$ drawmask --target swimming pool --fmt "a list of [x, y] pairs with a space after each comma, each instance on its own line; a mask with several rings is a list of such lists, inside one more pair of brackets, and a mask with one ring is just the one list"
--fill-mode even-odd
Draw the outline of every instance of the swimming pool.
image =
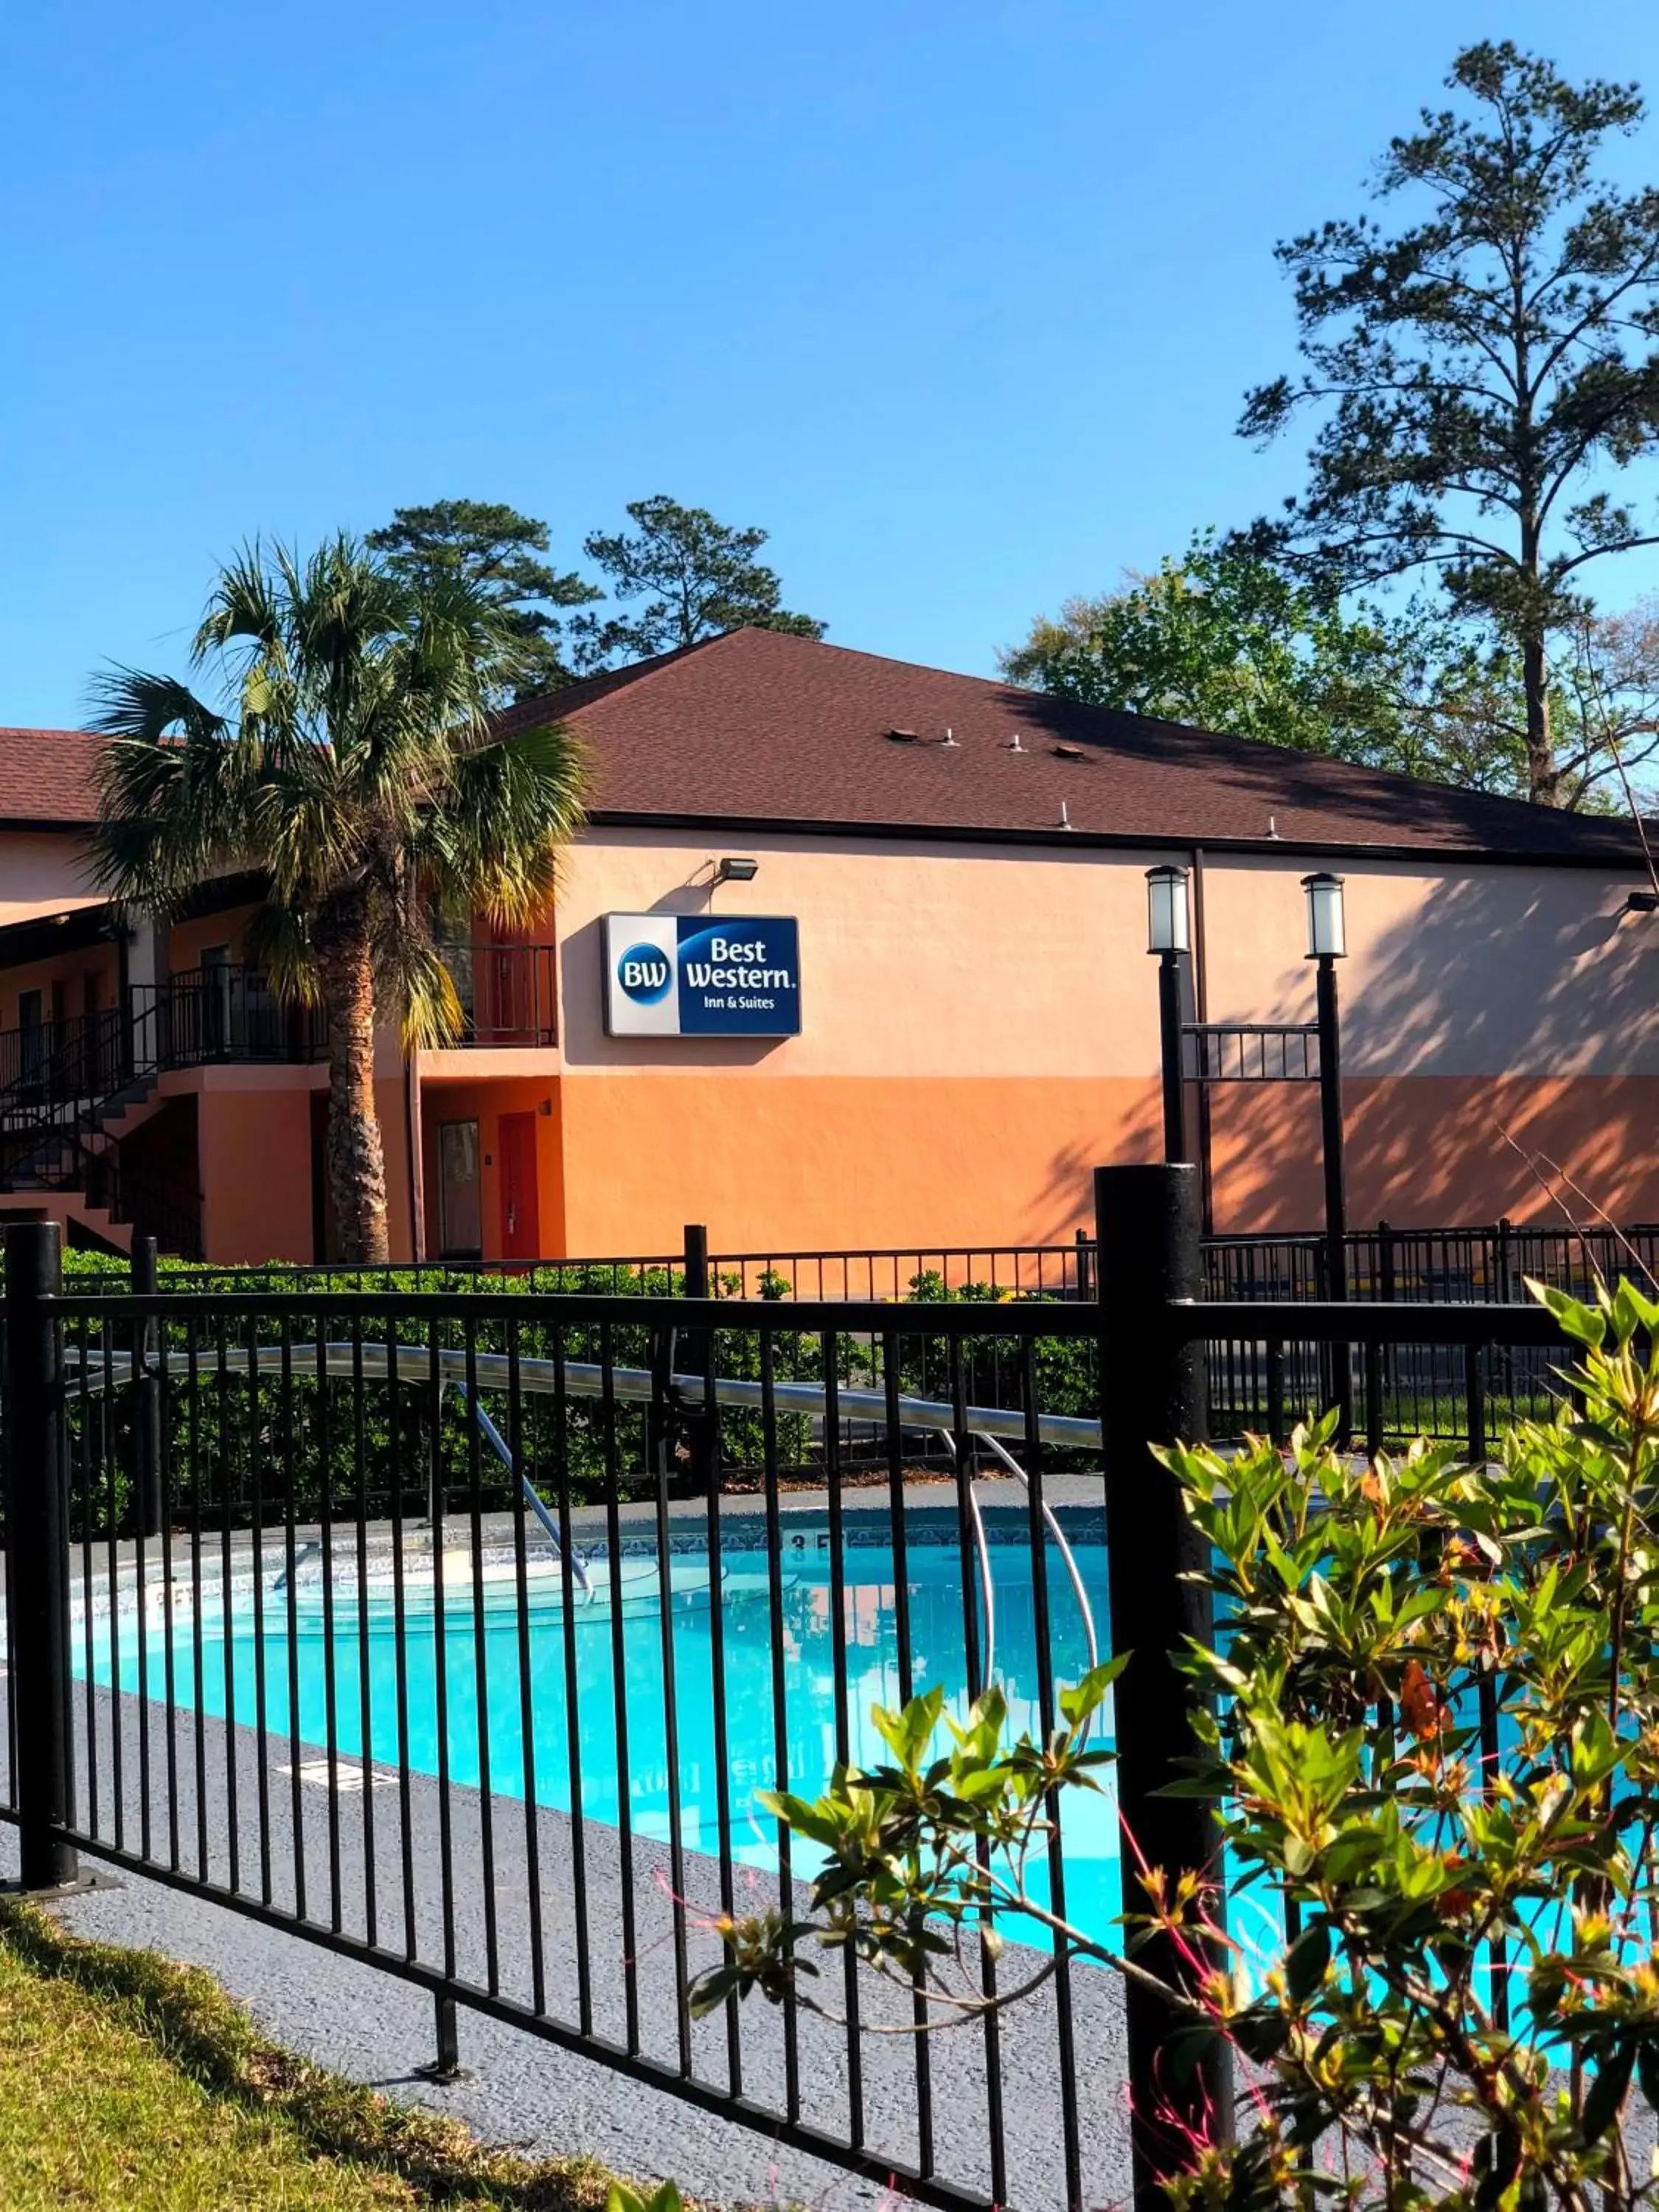
[[[789, 1514], [775, 1577], [759, 1518], [728, 1518], [713, 1570], [706, 1541], [678, 1538], [670, 1556], [668, 1638], [655, 1546], [628, 1545], [617, 1564], [623, 1604], [614, 1609], [609, 1558], [592, 1556], [567, 1622], [561, 1573], [545, 1553], [532, 1565], [522, 1655], [518, 1588], [510, 1553], [488, 1554], [478, 1594], [465, 1547], [445, 1553], [441, 1636], [429, 1554], [408, 1565], [400, 1606], [389, 1557], [377, 1552], [361, 1593], [348, 1541], [327, 1588], [314, 1560], [287, 1585], [280, 1541], [263, 1551], [258, 1589], [252, 1571], [203, 1592], [198, 1615], [187, 1582], [171, 1587], [173, 1705], [264, 1728], [311, 1757], [331, 1741], [339, 1754], [488, 1789], [556, 1808], [616, 1825], [625, 1804], [635, 1835], [669, 1842], [713, 1856], [720, 1850], [724, 1775], [732, 1857], [757, 1869], [777, 1867], [777, 1828], [754, 1798], [780, 1783], [813, 1796], [836, 1759], [835, 1590], [827, 1519]], [[842, 1605], [851, 1756], [871, 1765], [887, 1756], [869, 1712], [901, 1703], [900, 1596], [885, 1516], [848, 1514]], [[964, 1607], [954, 1512], [908, 1516], [903, 1584], [913, 1687], [943, 1684], [958, 1713], [965, 1702]], [[1012, 1730], [1039, 1733], [1035, 1595], [1024, 1515], [987, 1516], [995, 1629], [990, 1669], [1008, 1696]], [[1068, 1796], [1064, 1824], [1067, 1912], [1086, 1929], [1104, 1936], [1119, 1909], [1116, 1818], [1108, 1787]], [[142, 1681], [135, 1606], [121, 1607], [76, 1629], [76, 1670], [128, 1692], [167, 1696], [167, 1598], [151, 1589]], [[1085, 1620], [1058, 1547], [1050, 1540], [1046, 1562], [1054, 1680], [1073, 1681], [1090, 1663]], [[1070, 1543], [1103, 1648], [1107, 1648], [1106, 1558], [1098, 1515], [1080, 1516]], [[714, 1690], [717, 1626], [724, 1676], [725, 1760], [719, 1760]], [[675, 1717], [672, 1776], [664, 1643], [672, 1642]], [[793, 1870], [809, 1875], [816, 1862], [798, 1840]], [[984, 1599], [975, 1591], [977, 1632], [986, 1635]], [[1034, 1868], [1033, 1889], [1046, 1894], [1047, 1867]]]

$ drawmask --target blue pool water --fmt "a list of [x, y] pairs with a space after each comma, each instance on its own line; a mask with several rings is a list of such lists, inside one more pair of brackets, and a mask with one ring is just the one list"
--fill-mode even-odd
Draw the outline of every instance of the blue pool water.
[[[823, 1523], [791, 1518], [785, 1538], [780, 1629], [787, 1776], [777, 1771], [769, 1562], [752, 1523], [732, 1525], [720, 1555], [732, 1851], [741, 1863], [776, 1868], [776, 1825], [755, 1805], [755, 1793], [779, 1783], [811, 1796], [827, 1778], [836, 1755], [831, 1564]], [[410, 1595], [404, 1625], [410, 1765], [427, 1775], [440, 1772], [440, 1658], [447, 1723], [443, 1734], [449, 1778], [466, 1785], [488, 1778], [493, 1792], [523, 1796], [526, 1765], [517, 1595], [509, 1580], [486, 1586], [481, 1710], [477, 1639], [471, 1583], [451, 1584], [440, 1638], [429, 1588]], [[615, 1824], [624, 1790], [635, 1834], [669, 1840], [671, 1806], [660, 1585], [655, 1559], [629, 1556], [622, 1629], [628, 1759], [625, 1781], [619, 1759], [611, 1608], [603, 1604], [574, 1609], [576, 1746], [584, 1814]], [[308, 1747], [326, 1743], [331, 1671], [336, 1745], [343, 1756], [398, 1764], [397, 1622], [388, 1581], [371, 1580], [365, 1638], [355, 1583], [337, 1588], [329, 1634], [318, 1582], [301, 1583], [295, 1597], [299, 1736]], [[708, 1561], [705, 1552], [675, 1553], [672, 1607], [680, 1837], [687, 1849], [714, 1855], [720, 1844]], [[869, 1711], [900, 1703], [898, 1617], [891, 1547], [860, 1540], [845, 1550], [843, 1610], [853, 1758], [872, 1765], [886, 1756]], [[943, 1683], [958, 1712], [965, 1701], [964, 1621], [959, 1557], [955, 1542], [912, 1542], [905, 1565], [914, 1686]], [[537, 1801], [567, 1811], [573, 1802], [564, 1614], [551, 1577], [530, 1603], [531, 1752]], [[1039, 1733], [1031, 1564], [1022, 1528], [1020, 1540], [989, 1545], [995, 1607], [994, 1674], [1009, 1698], [1012, 1729]], [[1104, 1936], [1119, 1909], [1115, 1809], [1109, 1791], [1071, 1793], [1065, 1809], [1067, 1917]], [[226, 1637], [237, 1720], [253, 1723], [258, 1691], [252, 1586], [236, 1591], [229, 1611], [205, 1602], [200, 1624], [204, 1710], [226, 1712]], [[275, 1588], [282, 1549], [271, 1544], [263, 1586], [264, 1718], [273, 1739], [290, 1735], [289, 1598]], [[1047, 1559], [1054, 1680], [1073, 1681], [1089, 1664], [1084, 1620], [1057, 1547]], [[131, 1615], [76, 1637], [77, 1665], [133, 1692], [140, 1688], [135, 1622]], [[1073, 1544], [1103, 1650], [1108, 1647], [1104, 1547], [1096, 1540]], [[188, 1708], [195, 1699], [195, 1643], [186, 1607], [174, 1616], [174, 1703]], [[151, 1629], [147, 1670], [150, 1696], [164, 1696], [162, 1638]], [[794, 1871], [811, 1874], [811, 1855], [796, 1844]], [[367, 1667], [369, 1725], [364, 1744], [362, 1674]], [[609, 1574], [601, 1559], [589, 1567], [596, 1583]], [[1046, 1868], [1031, 1884], [1046, 1895]]]

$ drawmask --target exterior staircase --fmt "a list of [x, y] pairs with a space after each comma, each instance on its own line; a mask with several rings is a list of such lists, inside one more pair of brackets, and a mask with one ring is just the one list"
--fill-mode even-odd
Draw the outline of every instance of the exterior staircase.
[[134, 1231], [155, 1235], [160, 1249], [183, 1256], [200, 1256], [200, 1199], [155, 1176], [124, 1170], [120, 1140], [154, 1103], [161, 1069], [152, 1034], [154, 1025], [122, 1007], [0, 1034], [0, 1193], [77, 1199], [72, 1213], [87, 1215], [86, 1228], [100, 1242], [125, 1248]]

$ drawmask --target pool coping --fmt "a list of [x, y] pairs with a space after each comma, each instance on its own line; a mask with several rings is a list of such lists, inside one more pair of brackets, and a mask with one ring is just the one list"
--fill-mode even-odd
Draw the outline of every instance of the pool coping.
[[[1101, 1476], [1066, 1474], [1052, 1476], [1043, 1484], [1045, 1499], [1073, 1540], [1104, 1540], [1104, 1503]], [[908, 1541], [952, 1545], [959, 1540], [958, 1510], [952, 1484], [949, 1480], [906, 1484], [902, 1495]], [[112, 1559], [118, 1590], [137, 1583], [141, 1553], [145, 1583], [161, 1581], [167, 1562], [161, 1537], [96, 1541], [90, 1547], [94, 1575], [107, 1589]], [[1029, 1509], [1025, 1486], [1009, 1477], [976, 1480], [973, 1491], [992, 1540], [1017, 1540], [1027, 1533]], [[223, 1528], [205, 1522], [193, 1566], [194, 1533], [175, 1526], [170, 1539], [174, 1578], [199, 1572], [204, 1585], [222, 1580], [227, 1547]], [[851, 1544], [878, 1542], [890, 1525], [890, 1495], [886, 1486], [861, 1486], [842, 1493], [843, 1527]], [[624, 1502], [616, 1510], [624, 1552], [654, 1553], [659, 1502], [647, 1498]], [[763, 1540], [767, 1502], [759, 1492], [723, 1493], [719, 1504], [722, 1538], [753, 1530]], [[572, 1506], [569, 1525], [585, 1558], [608, 1557], [608, 1510], [604, 1505]], [[699, 1497], [668, 1500], [665, 1512], [672, 1531], [678, 1525], [686, 1550], [703, 1549], [707, 1513], [706, 1500]], [[827, 1488], [785, 1490], [777, 1499], [780, 1524], [824, 1518], [830, 1507]], [[513, 1545], [518, 1516], [503, 1510], [479, 1516], [480, 1541], [492, 1551]], [[396, 1522], [380, 1517], [365, 1524], [364, 1544], [370, 1557], [388, 1558], [394, 1549]], [[330, 1540], [344, 1564], [356, 1562], [358, 1523], [343, 1515], [331, 1524]], [[229, 1531], [228, 1550], [233, 1572], [246, 1571], [254, 1553], [253, 1531], [242, 1526]], [[279, 1570], [289, 1538], [285, 1523], [265, 1524], [261, 1565]], [[417, 1559], [429, 1550], [430, 1523], [408, 1516], [402, 1523], [406, 1555]], [[447, 1552], [471, 1544], [471, 1511], [459, 1506], [446, 1518]], [[85, 1583], [86, 1545], [75, 1542], [69, 1547], [70, 1603], [77, 1600]], [[293, 1526], [295, 1549], [323, 1544], [323, 1524], [313, 1520]], [[529, 1542], [538, 1551], [546, 1540], [527, 1519]], [[0, 1608], [6, 1592], [5, 1561], [0, 1553]]]

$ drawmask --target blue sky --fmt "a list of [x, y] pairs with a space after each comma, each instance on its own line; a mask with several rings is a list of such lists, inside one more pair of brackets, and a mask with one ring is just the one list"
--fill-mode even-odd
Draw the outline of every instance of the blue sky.
[[[1126, 7], [1113, 0], [840, 0], [836, 6], [497, 0], [289, 0], [281, 10], [196, 0], [46, 0], [9, 11], [1, 48], [0, 722], [72, 722], [100, 659], [178, 665], [216, 561], [256, 529], [305, 540], [447, 494], [505, 499], [549, 520], [565, 562], [629, 499], [659, 491], [769, 529], [789, 603], [827, 619], [836, 642], [981, 672], [1035, 612], [1179, 548], [1196, 525], [1246, 519], [1295, 484], [1295, 447], [1258, 456], [1232, 434], [1243, 388], [1293, 363], [1290, 299], [1270, 258], [1277, 237], [1358, 205], [1368, 167], [1468, 38], [1510, 34], [1578, 73], [1642, 78], [1659, 99], [1659, 16], [1622, 0], [1487, 7], [1407, 0], [1379, 12], [1311, 0]], [[1659, 122], [1620, 166], [1659, 179]]]

